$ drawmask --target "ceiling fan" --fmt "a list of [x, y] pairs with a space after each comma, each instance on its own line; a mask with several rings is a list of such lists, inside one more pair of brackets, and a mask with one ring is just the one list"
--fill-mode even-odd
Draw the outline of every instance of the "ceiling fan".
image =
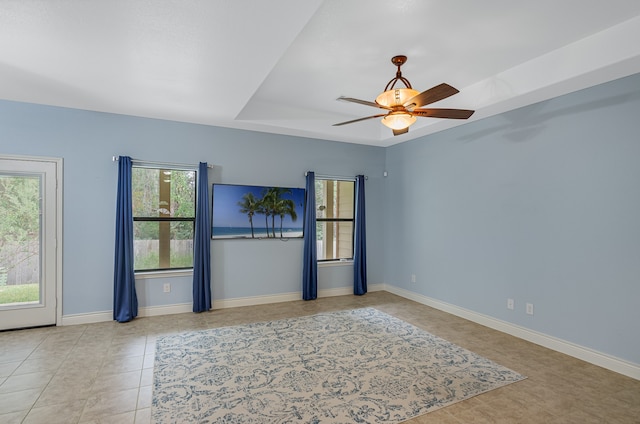
[[[332, 126], [339, 126], [376, 118], [382, 117], [381, 123], [392, 129], [394, 136], [400, 135], [408, 132], [409, 126], [416, 122], [417, 117], [427, 117], [453, 119], [468, 119], [474, 112], [473, 110], [459, 109], [426, 108], [422, 107], [454, 95], [460, 91], [444, 82], [421, 93], [413, 89], [409, 81], [401, 74], [401, 66], [407, 61], [407, 57], [403, 55], [393, 56], [391, 61], [397, 68], [396, 76], [388, 82], [383, 93], [378, 96], [374, 102], [367, 101], [354, 98], [341, 96], [337, 100], [352, 102], [387, 110], [389, 112], [334, 124]], [[406, 88], [394, 88], [398, 80], [404, 84]]]

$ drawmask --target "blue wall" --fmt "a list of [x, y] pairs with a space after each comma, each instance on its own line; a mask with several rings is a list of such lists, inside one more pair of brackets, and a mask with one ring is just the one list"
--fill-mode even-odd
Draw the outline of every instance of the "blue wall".
[[[636, 325], [640, 320], [640, 188], [640, 75], [636, 75], [385, 149], [381, 148], [11, 102], [0, 101], [0, 154], [64, 157], [64, 315], [109, 311], [112, 305], [113, 238], [117, 165], [110, 160], [113, 155], [126, 155], [145, 160], [195, 164], [201, 160], [217, 166], [210, 173], [211, 182], [304, 187], [304, 171], [350, 176], [361, 173], [368, 175], [367, 188], [368, 259], [370, 284], [385, 283], [640, 364], [640, 339]], [[213, 240], [213, 297], [219, 300], [297, 292], [300, 288], [302, 242]], [[191, 302], [190, 277], [138, 281], [137, 285], [142, 307]], [[350, 286], [350, 266], [320, 269], [320, 290]], [[535, 316], [525, 315], [524, 302], [535, 304]], [[506, 298], [517, 300], [513, 312], [506, 308]], [[161, 293], [164, 282], [172, 282], [172, 293]], [[410, 283], [410, 274], [416, 274], [417, 283]]]
[[[60, 157], [64, 158], [63, 275], [63, 315], [110, 311], [112, 307], [113, 262], [117, 166], [111, 156], [126, 155], [142, 160], [193, 164], [204, 161], [216, 166], [209, 173], [211, 182], [298, 187], [305, 186], [304, 172], [311, 169], [318, 173], [344, 176], [367, 175], [367, 224], [372, 230], [368, 236], [370, 261], [369, 278], [371, 284], [383, 282], [383, 254], [382, 231], [374, 231], [383, 228], [383, 186], [384, 148], [276, 135], [206, 126], [4, 101], [0, 101], [0, 154]], [[212, 278], [213, 296], [216, 300], [299, 292], [301, 288], [302, 264], [302, 239], [285, 242], [273, 240], [212, 240]], [[191, 303], [191, 277], [137, 280], [138, 295], [141, 307]], [[352, 286], [352, 266], [324, 268], [319, 272], [319, 290]], [[162, 284], [171, 283], [171, 293], [162, 293]]]
[[[640, 364], [640, 175], [640, 75], [629, 77], [388, 148], [387, 157], [385, 281], [389, 284]], [[525, 315], [525, 302], [534, 303], [534, 316]], [[507, 297], [515, 299], [517, 307], [512, 311], [506, 308]], [[410, 274], [416, 274], [416, 284], [410, 283]]]

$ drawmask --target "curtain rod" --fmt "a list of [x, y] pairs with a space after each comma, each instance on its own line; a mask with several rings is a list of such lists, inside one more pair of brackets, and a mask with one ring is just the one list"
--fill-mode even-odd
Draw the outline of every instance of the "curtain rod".
[[[315, 177], [317, 177], [323, 179], [341, 180], [350, 181], [355, 181], [356, 177], [354, 176], [349, 177], [347, 176], [338, 176], [334, 175], [318, 174], [316, 172]], [[305, 178], [309, 172], [305, 172]], [[368, 176], [365, 176], [365, 180], [368, 180]]]
[[[177, 163], [161, 162], [141, 160], [132, 158], [132, 163], [136, 164], [153, 165], [160, 167], [164, 166], [178, 168], [196, 168], [197, 170], [198, 165]], [[112, 161], [115, 162], [119, 160], [119, 156], [112, 156]], [[213, 169], [215, 167], [209, 163], [207, 166], [209, 169]]]

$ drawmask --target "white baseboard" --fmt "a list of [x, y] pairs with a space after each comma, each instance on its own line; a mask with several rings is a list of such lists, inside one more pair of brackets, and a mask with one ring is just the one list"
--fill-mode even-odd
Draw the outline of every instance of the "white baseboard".
[[144, 307], [139, 309], [138, 317], [148, 317], [155, 316], [176, 314], [192, 312], [193, 308], [193, 303], [181, 303], [183, 304], [166, 305], [162, 306]]
[[[213, 300], [213, 309], [223, 309], [236, 307], [249, 306], [285, 302], [301, 300], [302, 296], [301, 292], [291, 292], [282, 294], [227, 299]], [[86, 324], [113, 321], [113, 311], [104, 311], [92, 313], [67, 315], [62, 316], [62, 326], [71, 325]], [[176, 314], [192, 312], [192, 303], [177, 304], [147, 307], [140, 307], [138, 311], [138, 317], [146, 317]], [[343, 287], [339, 288], [318, 290], [318, 298], [347, 295], [353, 294], [353, 288], [349, 287]], [[384, 284], [375, 284], [368, 287], [369, 292], [384, 290]]]
[[[302, 296], [302, 292], [291, 292], [274, 295], [258, 296], [229, 299], [213, 300], [213, 309], [220, 309], [267, 304], [286, 302], [301, 300]], [[353, 294], [353, 287], [339, 287], [341, 288], [323, 289], [318, 290], [318, 298], [340, 296]], [[383, 290], [384, 284], [369, 285], [368, 290], [370, 292]]]
[[224, 309], [228, 308], [250, 306], [267, 304], [285, 302], [293, 301], [301, 299], [301, 292], [291, 292], [282, 294], [259, 296], [246, 297], [238, 298], [213, 300], [212, 305], [212, 309]]
[[640, 364], [635, 364], [613, 356], [551, 336], [469, 310], [394, 286], [386, 284], [384, 290], [397, 295], [468, 320], [554, 350], [635, 379], [640, 380]]
[[98, 312], [82, 314], [62, 315], [62, 322], [57, 324], [64, 326], [73, 325], [88, 324], [111, 321], [113, 320], [113, 311], [105, 311], [101, 312]]
[[[104, 312], [99, 312], [83, 314], [63, 315], [61, 325], [65, 326], [70, 325], [86, 324], [113, 321], [113, 311], [102, 311]], [[139, 308], [138, 313], [138, 317], [145, 317], [176, 314], [190, 312], [192, 311], [192, 303], [180, 304], [146, 307]]]

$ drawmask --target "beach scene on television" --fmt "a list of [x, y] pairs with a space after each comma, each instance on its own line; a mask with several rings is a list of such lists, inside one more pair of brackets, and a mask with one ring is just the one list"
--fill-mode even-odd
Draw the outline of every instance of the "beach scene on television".
[[296, 188], [219, 184], [213, 184], [212, 233], [212, 239], [280, 239], [303, 238], [303, 227], [305, 188]]

